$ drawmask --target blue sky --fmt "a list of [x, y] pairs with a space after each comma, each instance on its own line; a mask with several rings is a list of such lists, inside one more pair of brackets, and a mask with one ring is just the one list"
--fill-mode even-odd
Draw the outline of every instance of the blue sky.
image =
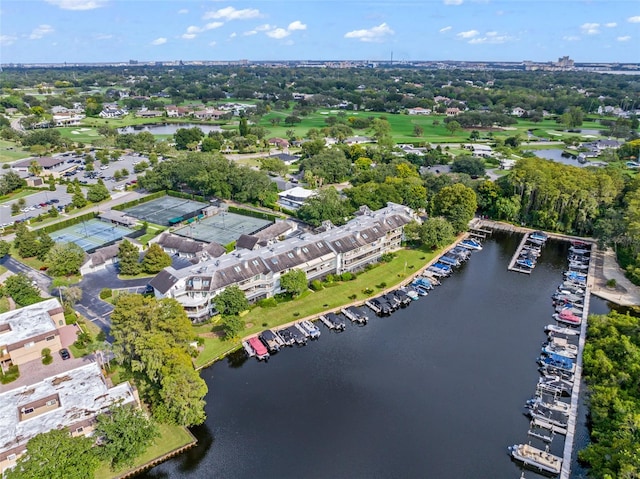
[[392, 52], [394, 60], [435, 60], [550, 61], [567, 54], [578, 62], [601, 61], [640, 62], [640, 0], [368, 0], [258, 0], [250, 1], [180, 0], [3, 0], [0, 6], [0, 62], [91, 62], [181, 60], [324, 60], [343, 59], [379, 61], [390, 59]]

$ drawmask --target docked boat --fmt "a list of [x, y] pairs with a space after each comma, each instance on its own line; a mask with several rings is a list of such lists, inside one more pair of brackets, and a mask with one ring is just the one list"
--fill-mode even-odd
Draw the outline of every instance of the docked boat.
[[575, 379], [575, 375], [571, 372], [548, 365], [542, 364], [539, 369], [540, 373], [544, 376], [556, 376], [568, 382], [573, 383]]
[[391, 292], [383, 294], [380, 298], [383, 302], [387, 302], [390, 306], [392, 310], [393, 311], [397, 310], [401, 305], [401, 303], [400, 299], [395, 296], [392, 292]]
[[400, 304], [401, 307], [405, 307], [413, 301], [403, 289], [398, 289], [392, 292], [392, 294], [399, 300]]
[[564, 309], [559, 312], [552, 315], [555, 320], [559, 322], [571, 325], [576, 326], [580, 325], [582, 321], [580, 317], [575, 314], [571, 311], [566, 309]]
[[248, 357], [253, 357], [255, 356], [255, 352], [248, 342], [249, 341], [242, 341], [242, 345]]
[[294, 339], [294, 343], [298, 345], [306, 345], [307, 341], [307, 334], [295, 324], [286, 328], [285, 328], [291, 335]]
[[527, 408], [532, 409], [538, 405], [543, 407], [549, 410], [557, 411], [566, 415], [569, 415], [571, 409], [571, 405], [557, 400], [552, 402], [546, 402], [539, 397], [531, 399], [527, 401], [526, 406]]
[[314, 324], [308, 320], [303, 320], [299, 322], [299, 326], [305, 331], [310, 339], [316, 339], [320, 337], [321, 333], [320, 329]]
[[341, 309], [341, 313], [350, 320], [355, 323], [362, 324], [366, 324], [368, 321], [368, 317], [353, 307], [349, 307]]
[[266, 347], [260, 340], [257, 336], [255, 336], [248, 339], [247, 341], [250, 346], [255, 352], [255, 357], [259, 360], [267, 360], [270, 356], [268, 351]]
[[428, 291], [425, 287], [421, 285], [416, 285], [418, 286], [414, 286], [418, 295], [421, 296], [426, 296], [428, 295]]
[[568, 266], [571, 271], [584, 271], [588, 270], [589, 266], [589, 265], [584, 263], [575, 261], [571, 261]]
[[403, 288], [403, 289], [409, 298], [413, 301], [415, 301], [419, 299], [419, 295], [418, 293], [413, 286], [408, 286]]
[[544, 376], [539, 379], [536, 390], [543, 393], [548, 393], [558, 395], [570, 396], [572, 391], [573, 385], [570, 381], [563, 379], [559, 376]]
[[482, 246], [481, 243], [473, 239], [469, 238], [463, 240], [458, 244], [461, 246], [468, 249], [477, 251], [482, 250]]
[[589, 255], [591, 251], [589, 249], [572, 246], [570, 247], [569, 248], [569, 252], [573, 254], [584, 255]]
[[551, 324], [545, 326], [545, 332], [550, 333], [559, 334], [569, 336], [576, 336], [580, 334], [580, 331], [576, 329], [567, 328]]
[[516, 260], [516, 264], [519, 266], [529, 269], [533, 269], [534, 268], [536, 263], [532, 260], [523, 258], [520, 258]]
[[449, 276], [449, 273], [448, 273], [443, 270], [437, 268], [432, 265], [428, 267], [426, 271], [428, 271], [431, 275], [436, 277], [437, 278], [441, 278]]
[[460, 261], [466, 261], [470, 258], [471, 254], [470, 250], [468, 250], [460, 246], [455, 246], [455, 247], [448, 251], [447, 254], [454, 257]]
[[443, 255], [437, 260], [441, 263], [454, 267], [456, 267], [460, 265], [460, 261], [457, 259], [451, 256], [447, 255]]
[[569, 414], [559, 410], [550, 408], [545, 405], [539, 403], [534, 405], [525, 413], [532, 418], [544, 420], [553, 425], [561, 427], [566, 427], [568, 423]]
[[445, 264], [438, 262], [437, 262], [432, 265], [436, 269], [444, 271], [447, 275], [448, 275], [452, 273], [452, 268], [449, 266]]
[[441, 284], [437, 277], [436, 277], [427, 270], [420, 275], [430, 283], [431, 287], [430, 289]]
[[287, 346], [291, 346], [296, 343], [296, 342], [295, 338], [287, 328], [283, 328], [277, 331], [277, 335], [280, 337], [283, 342], [283, 344]]
[[284, 341], [275, 333], [271, 330], [265, 330], [258, 336], [266, 346], [270, 353], [278, 352], [280, 348], [284, 345]]
[[530, 232], [529, 239], [546, 242], [548, 239], [548, 235], [545, 233], [541, 231], [535, 231], [531, 233]]
[[509, 447], [510, 454], [515, 460], [535, 469], [553, 474], [560, 474], [562, 463], [562, 459], [556, 456], [527, 444], [516, 444]]
[[339, 316], [335, 313], [331, 312], [324, 315], [320, 316], [320, 320], [330, 329], [338, 331], [342, 331], [346, 328], [346, 324], [344, 320]]
[[423, 277], [419, 277], [415, 279], [414, 279], [412, 283], [411, 282], [412, 286], [421, 286], [427, 290], [429, 290], [433, 289], [433, 280]]
[[551, 353], [540, 357], [539, 361], [542, 366], [547, 366], [555, 368], [559, 370], [565, 371], [574, 374], [576, 366], [574, 360], [570, 358], [559, 355], [555, 353]]

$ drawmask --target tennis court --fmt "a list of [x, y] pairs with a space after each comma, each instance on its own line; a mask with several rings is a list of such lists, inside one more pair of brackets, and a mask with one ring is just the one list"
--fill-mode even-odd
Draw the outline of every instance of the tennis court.
[[205, 203], [168, 196], [166, 196], [123, 210], [128, 215], [134, 217], [140, 220], [159, 225], [168, 226], [182, 221], [198, 215], [202, 209], [209, 206]]
[[55, 242], [72, 242], [78, 245], [85, 251], [90, 252], [108, 243], [111, 243], [133, 232], [131, 229], [95, 219], [93, 219], [76, 224], [51, 233], [50, 236]]
[[246, 216], [228, 212], [222, 212], [217, 215], [195, 220], [185, 226], [174, 231], [175, 234], [201, 241], [208, 242], [215, 242], [224, 245], [228, 244], [236, 240], [243, 234], [251, 235], [273, 223], [268, 220]]

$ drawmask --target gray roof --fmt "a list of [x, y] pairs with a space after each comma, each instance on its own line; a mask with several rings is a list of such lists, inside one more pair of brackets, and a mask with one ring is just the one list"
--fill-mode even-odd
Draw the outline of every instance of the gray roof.
[[30, 158], [14, 163], [13, 167], [29, 167], [34, 160], [38, 162], [42, 168], [49, 168], [65, 162], [66, 160], [65, 158], [55, 157], [38, 157], [36, 158]]
[[62, 308], [60, 302], [55, 298], [54, 298], [0, 314], [0, 344], [10, 346], [41, 335], [47, 333], [57, 333], [57, 329], [54, 322], [51, 318], [51, 314], [57, 313]]
[[294, 240], [289, 244], [279, 244], [274, 246], [285, 246], [283, 247], [270, 247], [268, 249], [271, 254], [266, 255], [264, 261], [272, 272], [277, 272], [290, 269], [304, 264], [322, 256], [333, 253], [326, 241], [314, 239], [312, 240]]
[[178, 279], [174, 274], [176, 270], [171, 267], [168, 267], [158, 273], [149, 283], [151, 286], [163, 294], [164, 294], [176, 283]]
[[258, 242], [259, 241], [259, 237], [252, 235], [242, 234], [236, 241], [236, 249], [244, 249], [253, 250]]
[[117, 243], [112, 245], [101, 248], [88, 255], [91, 262], [92, 266], [95, 266], [103, 264], [117, 256], [119, 251], [119, 243]]

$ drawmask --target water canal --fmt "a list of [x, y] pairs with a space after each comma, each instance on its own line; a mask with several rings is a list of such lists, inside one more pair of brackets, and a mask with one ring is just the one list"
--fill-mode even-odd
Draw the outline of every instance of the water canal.
[[[527, 441], [528, 420], [523, 414], [525, 401], [533, 395], [538, 376], [536, 362], [552, 310], [550, 297], [559, 282], [566, 259], [566, 244], [549, 242], [531, 276], [506, 271], [507, 265], [521, 237], [504, 235], [487, 241], [483, 250], [427, 296], [386, 318], [372, 317], [367, 326], [350, 326], [342, 334], [331, 333], [322, 326], [322, 338], [304, 347], [284, 349], [265, 364], [236, 355], [201, 372], [209, 387], [206, 424], [192, 430], [200, 442], [194, 449], [141, 475], [145, 478], [249, 478], [262, 477], [297, 478], [519, 478], [520, 470], [507, 455], [507, 445]], [[592, 301], [592, 313], [606, 313], [606, 302]], [[576, 435], [582, 442], [588, 439], [584, 430]], [[526, 478], [538, 477], [528, 471]]]

